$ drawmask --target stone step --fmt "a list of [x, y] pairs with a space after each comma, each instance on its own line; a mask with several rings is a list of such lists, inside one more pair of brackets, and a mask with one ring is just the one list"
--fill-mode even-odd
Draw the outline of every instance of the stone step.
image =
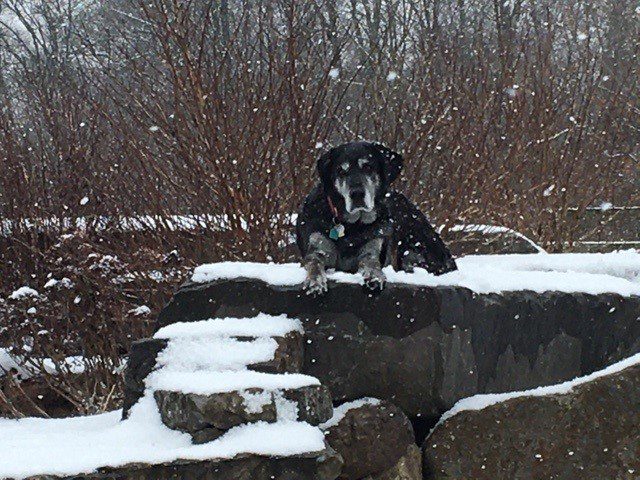
[[[294, 388], [287, 388], [288, 381], [272, 377], [290, 377], [286, 375], [255, 374], [271, 377], [260, 387], [250, 387], [231, 391], [204, 393], [158, 389], [153, 393], [164, 424], [173, 429], [188, 433], [192, 436], [195, 443], [206, 443], [219, 437], [231, 428], [248, 423], [262, 422], [273, 423], [280, 420], [303, 421], [315, 426], [330, 419], [333, 411], [331, 397], [327, 388], [319, 384], [300, 385]], [[201, 379], [195, 379], [192, 385], [197, 385]], [[238, 374], [242, 372], [228, 372]], [[279, 384], [284, 388], [277, 388]]]
[[301, 371], [304, 359], [303, 332], [299, 321], [282, 316], [261, 315], [249, 318], [210, 319], [186, 324], [176, 323], [161, 329], [151, 338], [140, 340], [132, 344], [124, 379], [124, 389], [123, 418], [126, 418], [130, 409], [145, 392], [145, 378], [153, 371], [159, 368], [185, 371], [206, 370], [241, 370], [248, 369], [266, 373], [297, 373]]

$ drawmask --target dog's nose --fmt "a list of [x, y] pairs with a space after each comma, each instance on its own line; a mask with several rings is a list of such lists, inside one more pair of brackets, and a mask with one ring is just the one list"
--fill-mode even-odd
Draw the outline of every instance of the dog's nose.
[[364, 202], [365, 195], [365, 191], [362, 189], [354, 189], [351, 193], [352, 200], [355, 204], [356, 203]]

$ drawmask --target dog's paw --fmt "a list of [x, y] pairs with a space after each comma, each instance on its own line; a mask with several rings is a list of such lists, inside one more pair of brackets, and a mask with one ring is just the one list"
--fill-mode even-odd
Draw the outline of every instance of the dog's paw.
[[364, 285], [367, 289], [375, 291], [380, 291], [384, 288], [386, 281], [386, 277], [381, 269], [369, 268], [363, 268], [360, 272], [364, 279]]
[[327, 283], [327, 278], [325, 273], [323, 271], [313, 274], [309, 274], [305, 280], [303, 284], [303, 288], [307, 295], [321, 295], [327, 292], [328, 288]]
[[434, 272], [432, 272], [436, 275], [440, 275], [453, 271], [457, 270], [457, 266], [455, 261], [453, 258], [449, 258], [442, 262], [436, 267]]

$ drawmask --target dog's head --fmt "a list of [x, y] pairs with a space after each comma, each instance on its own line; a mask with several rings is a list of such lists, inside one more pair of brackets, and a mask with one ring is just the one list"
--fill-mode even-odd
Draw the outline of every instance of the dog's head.
[[341, 215], [347, 222], [354, 223], [358, 221], [369, 223], [375, 221], [377, 214], [376, 208], [379, 201], [387, 191], [389, 186], [398, 176], [402, 168], [403, 159], [401, 155], [380, 144], [365, 142], [352, 142], [333, 148], [320, 157], [317, 164], [318, 171], [325, 193], [335, 204]]

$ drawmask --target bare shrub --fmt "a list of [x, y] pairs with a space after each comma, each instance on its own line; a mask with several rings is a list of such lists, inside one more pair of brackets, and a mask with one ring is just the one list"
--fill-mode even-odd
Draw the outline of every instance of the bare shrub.
[[[131, 339], [149, 332], [149, 321], [132, 319], [127, 312], [143, 302], [157, 312], [169, 291], [169, 281], [158, 283], [143, 272], [168, 270], [162, 259], [174, 249], [179, 256], [174, 281], [194, 262], [241, 259], [282, 261], [291, 259], [292, 216], [314, 180], [315, 158], [332, 144], [359, 139], [377, 140], [405, 153], [406, 167], [399, 184], [445, 233], [454, 224], [497, 224], [520, 231], [550, 251], [572, 250], [582, 237], [581, 222], [587, 208], [598, 204], [633, 205], [639, 200], [640, 38], [637, 4], [627, 0], [617, 2], [434, 0], [280, 0], [240, 1], [6, 0], [0, 4], [0, 264], [2, 299], [22, 285], [36, 285], [45, 297], [0, 303], [1, 345], [11, 346], [16, 354], [37, 362], [52, 359], [58, 371], [43, 379], [77, 412], [99, 411], [117, 404], [117, 366]], [[71, 278], [75, 289], [42, 291], [48, 275]], [[88, 375], [63, 374], [68, 356], [83, 356]], [[24, 396], [12, 381], [5, 404]], [[133, 275], [132, 283], [116, 284], [112, 280]], [[42, 414], [32, 405], [24, 405], [24, 412]]]

